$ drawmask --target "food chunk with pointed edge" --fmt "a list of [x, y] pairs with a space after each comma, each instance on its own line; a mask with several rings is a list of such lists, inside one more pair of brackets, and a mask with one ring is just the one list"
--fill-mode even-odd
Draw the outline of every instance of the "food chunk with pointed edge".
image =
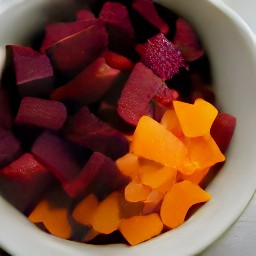
[[94, 14], [89, 10], [85, 9], [81, 9], [79, 10], [78, 10], [76, 14], [76, 18], [78, 21], [89, 20], [95, 20], [96, 18]]
[[7, 50], [11, 52], [14, 69], [16, 78], [16, 82], [18, 89], [22, 96], [38, 96], [42, 97], [47, 95], [53, 90], [54, 75], [52, 66], [47, 56], [39, 53], [29, 47], [20, 46], [16, 45], [7, 45]]
[[143, 63], [153, 71], [157, 75], [164, 81], [170, 79], [179, 72], [180, 68], [188, 68], [181, 54], [180, 50], [161, 33], [160, 33], [150, 38], [149, 38], [145, 44], [140, 44], [135, 47], [140, 56]]
[[112, 158], [112, 159], [116, 159], [128, 153], [129, 147], [129, 142], [121, 132], [116, 130], [112, 128], [106, 123], [102, 121], [97, 117], [91, 113], [88, 107], [84, 106], [76, 113], [71, 121], [70, 126], [65, 133], [66, 138], [71, 141], [84, 147], [86, 147], [94, 151], [100, 152]]
[[54, 130], [58, 130], [62, 128], [67, 118], [67, 111], [65, 105], [61, 102], [32, 97], [24, 97], [21, 102], [17, 115], [15, 119], [15, 123], [19, 125], [33, 127], [37, 127]]

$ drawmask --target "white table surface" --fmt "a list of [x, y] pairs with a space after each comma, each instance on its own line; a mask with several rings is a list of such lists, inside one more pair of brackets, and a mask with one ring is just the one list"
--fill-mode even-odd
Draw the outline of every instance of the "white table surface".
[[[256, 256], [256, 193], [255, 193], [247, 207], [243, 213], [233, 226], [214, 243], [203, 252], [200, 256]], [[241, 16], [254, 32], [256, 35], [256, 0], [222, 0], [226, 3]]]

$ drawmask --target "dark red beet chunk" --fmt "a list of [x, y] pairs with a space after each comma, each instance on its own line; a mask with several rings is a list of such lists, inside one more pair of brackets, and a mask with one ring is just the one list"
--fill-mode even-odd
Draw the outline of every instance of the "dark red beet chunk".
[[96, 20], [90, 20], [86, 21], [68, 22], [58, 23], [54, 23], [50, 24], [45, 27], [45, 34], [44, 39], [42, 43], [41, 49], [41, 52], [45, 52], [47, 48], [48, 48], [59, 41], [64, 39], [81, 31], [91, 26], [96, 24]]
[[95, 60], [104, 51], [108, 44], [108, 36], [104, 24], [99, 21], [95, 24], [83, 30], [56, 43], [49, 48], [46, 51], [55, 69], [60, 72], [67, 74], [67, 73], [72, 75], [80, 71]]
[[176, 21], [176, 30], [174, 38], [174, 42], [177, 47], [181, 52], [186, 61], [193, 61], [199, 58], [204, 54], [204, 50], [203, 50], [196, 34], [192, 28], [184, 19], [180, 18], [179, 17]]
[[65, 122], [67, 118], [67, 111], [65, 105], [61, 102], [43, 99], [31, 97], [24, 97], [21, 102], [19, 110], [15, 120], [15, 123], [19, 125], [26, 126], [38, 127], [47, 129], [58, 130], [62, 127]]
[[133, 26], [130, 19], [128, 11], [126, 6], [122, 5], [121, 3], [113, 2], [106, 2], [103, 6], [99, 15], [100, 19], [104, 21], [107, 25], [121, 32], [129, 37], [134, 38], [135, 34]]
[[89, 10], [81, 9], [82, 10], [78, 10], [76, 14], [76, 17], [77, 21], [93, 20], [95, 20], [96, 19], [94, 14], [90, 11]]
[[234, 132], [236, 125], [236, 118], [233, 116], [229, 114], [223, 113], [219, 113], [214, 121], [212, 126], [211, 129], [211, 135], [220, 149], [223, 153], [227, 150]]
[[5, 197], [17, 208], [22, 211], [26, 211], [30, 206], [31, 208], [45, 191], [52, 185], [55, 180], [54, 176], [41, 164], [29, 153], [25, 153], [25, 154], [4, 168], [0, 172], [0, 189]]
[[11, 105], [9, 100], [9, 96], [7, 92], [4, 88], [0, 86], [0, 128], [4, 129], [9, 130], [11, 129], [14, 121], [14, 118], [11, 112]]
[[87, 107], [82, 107], [74, 116], [72, 120], [68, 131], [65, 133], [67, 138], [71, 141], [80, 145], [88, 148], [94, 151], [100, 152], [112, 158], [112, 159], [116, 159], [122, 156], [128, 152], [129, 148], [129, 144], [127, 140], [122, 133], [112, 128], [107, 124], [102, 121], [97, 117], [91, 113]]
[[160, 30], [160, 32], [166, 35], [167, 34], [169, 30], [169, 26], [165, 22], [158, 14], [154, 4], [152, 0], [134, 0], [132, 4], [132, 8], [134, 9], [150, 23]]
[[151, 103], [150, 102], [154, 96], [156, 96], [166, 85], [164, 82], [142, 63], [137, 63], [134, 68], [130, 76], [125, 85], [120, 98], [118, 102], [118, 106], [117, 110], [120, 116], [127, 122], [133, 125], [137, 125], [138, 121], [142, 116], [147, 114], [151, 107]]
[[173, 102], [173, 100], [177, 100], [179, 96], [179, 94], [176, 90], [168, 88], [166, 84], [165, 88], [164, 86], [160, 92], [155, 96], [154, 95], [154, 100], [161, 105], [167, 107], [171, 107]]
[[160, 33], [150, 38], [145, 44], [135, 46], [140, 56], [143, 63], [148, 67], [163, 80], [171, 79], [175, 74], [179, 72], [179, 68], [186, 67], [186, 65], [183, 58], [181, 53], [174, 44], [167, 39], [162, 33]]
[[[66, 184], [65, 183], [63, 187], [64, 189], [70, 197], [74, 198], [84, 193], [88, 192], [89, 187], [90, 188], [96, 192], [97, 187], [101, 186], [102, 188], [101, 193], [105, 194], [111, 192], [111, 190], [120, 188], [126, 181], [127, 183], [127, 178], [121, 175], [117, 169], [114, 161], [110, 158], [98, 152], [94, 152], [93, 154], [82, 170], [80, 174], [70, 183]], [[93, 188], [94, 184], [96, 186]]]
[[13, 134], [9, 131], [4, 130], [0, 128], [0, 168], [4, 166], [9, 163], [17, 157], [18, 157], [21, 152], [20, 142], [19, 142]]
[[32, 148], [32, 154], [54, 174], [60, 181], [62, 183], [70, 182], [77, 176], [81, 169], [81, 167], [76, 158], [76, 154], [81, 154], [78, 149], [74, 149], [74, 145], [73, 145], [53, 132], [45, 131], [38, 137], [34, 144]]
[[113, 82], [121, 71], [112, 68], [106, 64], [104, 57], [100, 57], [87, 67], [72, 80], [67, 84], [58, 88], [52, 93], [51, 98], [56, 100], [60, 100], [60, 101], [69, 99], [70, 100], [76, 100], [82, 104], [89, 104], [95, 102], [101, 98], [104, 94], [111, 86]]
[[54, 80], [54, 76], [52, 67], [50, 62], [47, 56], [39, 53], [28, 47], [18, 46], [12, 45], [8, 45], [6, 50], [10, 50], [12, 54], [13, 62], [16, 78], [16, 82], [18, 86], [19, 91], [22, 96], [38, 96], [42, 97], [48, 95], [51, 91]]

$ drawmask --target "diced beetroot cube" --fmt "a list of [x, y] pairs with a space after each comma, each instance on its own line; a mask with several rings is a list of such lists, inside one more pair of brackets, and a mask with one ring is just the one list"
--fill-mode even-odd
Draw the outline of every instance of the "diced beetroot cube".
[[72, 75], [80, 71], [95, 60], [104, 51], [108, 44], [108, 36], [104, 25], [100, 20], [97, 23], [87, 28], [56, 43], [47, 49], [47, 53], [52, 63], [54, 68], [58, 71], [64, 73], [68, 73]]
[[187, 67], [185, 63], [181, 53], [174, 44], [167, 39], [162, 33], [160, 33], [150, 38], [145, 44], [135, 46], [141, 58], [142, 62], [148, 67], [152, 69], [154, 73], [158, 75], [163, 80], [171, 79], [175, 74], [179, 72], [179, 69], [183, 67]]
[[18, 157], [21, 152], [20, 142], [17, 139], [10, 131], [7, 131], [0, 128], [0, 168], [4, 166], [13, 160], [17, 157]]
[[119, 70], [112, 68], [106, 64], [104, 57], [100, 57], [97, 59], [87, 67], [72, 80], [67, 84], [58, 88], [52, 93], [51, 98], [55, 100], [76, 100], [82, 104], [87, 104], [95, 102], [101, 98], [104, 94], [110, 87], [120, 72]]
[[48, 48], [59, 41], [64, 39], [81, 31], [88, 28], [89, 27], [96, 24], [96, 20], [88, 20], [86, 21], [68, 22], [56, 23], [48, 24], [45, 28], [45, 34], [44, 39], [41, 46], [41, 52], [45, 52], [47, 48]]
[[120, 71], [128, 72], [132, 70], [135, 64], [128, 58], [112, 51], [106, 50], [103, 55], [107, 64], [111, 67], [115, 69], [122, 70]]
[[90, 112], [88, 107], [82, 107], [74, 116], [71, 123], [69, 130], [65, 132], [67, 139], [82, 146], [86, 147], [94, 151], [100, 152], [112, 158], [112, 159], [116, 159], [122, 156], [128, 152], [129, 148], [129, 144], [127, 140], [122, 133], [112, 128]]
[[174, 43], [181, 52], [186, 61], [193, 61], [199, 58], [204, 54], [204, 50], [202, 48], [198, 38], [192, 27], [185, 20], [179, 17], [176, 21], [176, 30], [174, 38]]
[[113, 190], [118, 189], [126, 183], [128, 182], [127, 177], [122, 176], [118, 170], [116, 166], [114, 161], [110, 158], [98, 152], [94, 152], [93, 154], [82, 170], [80, 174], [70, 183], [64, 184], [63, 187], [64, 189], [70, 197], [74, 198], [89, 191], [87, 190], [90, 189], [96, 194], [99, 193], [101, 194], [97, 196], [105, 196]]
[[19, 125], [26, 126], [38, 127], [47, 129], [58, 130], [62, 127], [65, 122], [67, 118], [67, 111], [65, 105], [61, 102], [43, 99], [31, 97], [24, 97], [21, 102], [19, 110], [15, 120], [15, 123]]
[[214, 121], [212, 126], [211, 129], [211, 135], [220, 149], [223, 153], [227, 150], [234, 132], [236, 125], [236, 118], [233, 116], [229, 114], [223, 113], [219, 113]]
[[104, 21], [107, 25], [112, 27], [125, 34], [129, 37], [134, 38], [135, 34], [133, 26], [131, 22], [127, 8], [127, 7], [120, 3], [107, 1], [103, 6], [99, 15], [100, 19]]
[[4, 196], [16, 207], [23, 212], [27, 210], [34, 205], [34, 204], [47, 189], [52, 185], [55, 180], [54, 176], [41, 164], [29, 153], [25, 153], [19, 158], [4, 168], [0, 172], [0, 188]]
[[78, 10], [76, 14], [76, 17], [77, 21], [92, 20], [96, 19], [94, 14], [89, 10], [83, 9], [79, 10]]
[[81, 157], [82, 151], [74, 145], [54, 133], [49, 131], [45, 131], [38, 137], [34, 144], [32, 148], [32, 154], [54, 174], [60, 181], [62, 183], [70, 182], [77, 176], [81, 169], [81, 166], [76, 158]]
[[8, 51], [11, 51], [16, 78], [16, 82], [18, 86], [19, 91], [22, 96], [38, 96], [42, 97], [49, 94], [52, 90], [52, 86], [54, 81], [54, 76], [52, 67], [50, 62], [47, 56], [39, 53], [33, 50], [32, 48], [14, 45], [8, 45], [7, 48]]
[[154, 96], [154, 100], [158, 102], [161, 105], [167, 107], [171, 107], [173, 102], [173, 100], [177, 100], [179, 96], [179, 94], [176, 90], [168, 88], [167, 85], [163, 87], [161, 91], [160, 90], [156, 96]]
[[125, 85], [120, 98], [118, 102], [118, 106], [117, 110], [120, 116], [127, 122], [133, 125], [137, 125], [138, 121], [142, 116], [147, 114], [150, 108], [150, 102], [154, 96], [156, 96], [166, 85], [164, 82], [142, 63], [137, 63], [134, 68], [130, 76]]
[[160, 32], [166, 35], [169, 31], [169, 26], [165, 22], [158, 14], [154, 4], [152, 0], [134, 0], [132, 4], [132, 8], [134, 9], [150, 23], [160, 30]]
[[7, 92], [1, 85], [0, 87], [0, 128], [4, 129], [9, 130], [11, 129], [14, 121], [14, 118], [11, 112], [11, 106], [8, 93]]

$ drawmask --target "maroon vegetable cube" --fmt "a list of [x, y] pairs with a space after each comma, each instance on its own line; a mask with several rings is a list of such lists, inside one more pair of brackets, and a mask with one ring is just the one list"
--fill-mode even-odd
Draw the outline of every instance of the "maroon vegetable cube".
[[73, 142], [90, 149], [94, 151], [100, 152], [112, 158], [112, 159], [116, 159], [122, 156], [128, 152], [129, 148], [129, 144], [127, 140], [124, 135], [120, 132], [112, 128], [106, 123], [102, 121], [97, 117], [89, 111], [88, 107], [82, 107], [74, 116], [71, 121], [69, 129], [65, 132], [66, 138]]
[[14, 121], [14, 118], [11, 112], [11, 106], [8, 93], [6, 92], [8, 91], [1, 86], [0, 87], [0, 128], [8, 130], [11, 129]]
[[4, 130], [0, 128], [0, 168], [4, 166], [9, 163], [15, 159], [21, 154], [21, 150], [20, 143], [17, 139], [12, 133], [11, 131]]
[[55, 130], [59, 130], [65, 122], [67, 118], [67, 111], [65, 105], [61, 102], [43, 99], [31, 97], [24, 97], [21, 102], [15, 121], [16, 124], [24, 126], [37, 127]]
[[102, 21], [98, 21], [98, 22], [91, 26], [58, 42], [54, 44], [46, 50], [46, 52], [50, 59], [53, 65], [54, 69], [62, 73], [73, 75], [80, 71], [95, 60], [104, 51], [108, 44], [108, 36], [104, 25]]
[[141, 117], [150, 113], [152, 108], [151, 103], [152, 98], [159, 94], [167, 85], [156, 75], [148, 68], [142, 63], [137, 63], [134, 68], [130, 76], [125, 85], [120, 98], [118, 102], [118, 106], [117, 110], [120, 116], [127, 122], [132, 125], [136, 125]]
[[101, 98], [104, 94], [111, 86], [114, 81], [117, 77], [120, 71], [112, 68], [106, 64], [104, 57], [99, 57], [92, 63], [77, 75], [75, 78], [65, 85], [58, 88], [51, 94], [51, 98], [55, 100], [60, 100], [60, 101], [69, 99], [70, 100], [75, 100], [82, 104], [89, 104], [95, 102]]
[[11, 52], [12, 56], [16, 79], [16, 83], [18, 87], [18, 89], [22, 96], [38, 96], [43, 97], [47, 95], [51, 92], [54, 80], [54, 76], [52, 67], [50, 62], [47, 56], [39, 53], [35, 51], [31, 48], [22, 46], [14, 45], [8, 45], [7, 50]]
[[201, 57], [204, 53], [204, 51], [200, 43], [197, 35], [193, 29], [188, 23], [188, 22], [181, 18], [176, 19], [176, 30], [174, 38], [174, 42], [177, 47], [181, 52], [186, 61], [193, 61]]
[[76, 16], [76, 17], [78, 21], [88, 20], [92, 20], [96, 19], [94, 14], [89, 10], [83, 9], [81, 9], [77, 11]]
[[23, 212], [27, 210], [35, 204], [40, 197], [55, 181], [54, 176], [48, 171], [46, 167], [41, 164], [29, 153], [25, 153], [20, 157], [16, 160], [11, 163], [0, 171], [0, 189], [5, 197], [17, 208]]
[[236, 125], [236, 118], [230, 114], [224, 113], [219, 113], [213, 123], [210, 131], [211, 135], [220, 149], [223, 153], [227, 150], [234, 133]]
[[162, 33], [160, 33], [150, 38], [149, 38], [145, 44], [140, 44], [135, 47], [140, 56], [143, 63], [153, 71], [157, 75], [163, 80], [171, 79], [174, 75], [178, 73], [180, 68], [187, 67], [181, 53], [174, 44], [167, 39]]
[[77, 176], [81, 169], [81, 165], [77, 159], [82, 157], [87, 158], [83, 151], [79, 148], [58, 135], [54, 133], [49, 131], [45, 131], [38, 137], [34, 144], [32, 148], [32, 154], [54, 174], [58, 179], [62, 183], [70, 182]]
[[167, 23], [159, 16], [154, 4], [152, 0], [134, 0], [132, 4], [132, 8], [134, 9], [150, 23], [160, 30], [160, 32], [166, 35], [168, 33], [169, 29], [169, 27]]

